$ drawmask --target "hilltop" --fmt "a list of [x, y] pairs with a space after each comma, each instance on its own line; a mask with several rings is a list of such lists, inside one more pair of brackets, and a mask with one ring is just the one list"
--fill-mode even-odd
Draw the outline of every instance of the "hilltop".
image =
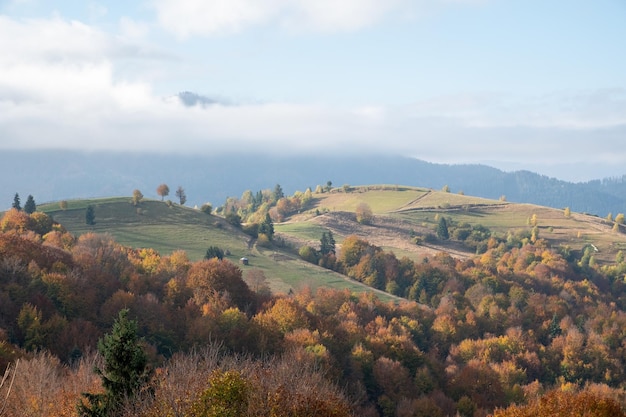
[[[63, 211], [56, 202], [39, 207], [77, 236], [87, 232], [109, 233], [121, 244], [138, 248], [153, 248], [165, 255], [179, 249], [185, 251], [192, 260], [201, 259], [209, 246], [217, 246], [225, 250], [228, 258], [237, 263], [241, 257], [248, 257], [251, 267], [261, 268], [270, 277], [273, 290], [284, 291], [305, 286], [315, 287], [328, 285], [362, 291], [358, 284], [340, 275], [303, 261], [297, 255], [298, 248], [307, 245], [318, 247], [323, 232], [332, 231], [339, 246], [347, 236], [355, 235], [398, 256], [418, 260], [443, 252], [460, 259], [468, 259], [486, 250], [487, 241], [482, 249], [457, 238], [468, 228], [483, 228], [493, 237], [504, 239], [516, 236], [530, 238], [533, 228], [537, 238], [547, 241], [549, 245], [581, 256], [585, 247], [592, 245], [595, 261], [601, 264], [614, 262], [618, 251], [626, 249], [626, 236], [622, 225], [621, 232], [613, 231], [614, 223], [591, 215], [572, 212], [567, 217], [565, 211], [540, 206], [487, 199], [424, 188], [387, 185], [372, 185], [334, 188], [330, 192], [316, 193], [306, 207], [274, 225], [279, 241], [268, 248], [254, 244], [256, 240], [221, 217], [176, 204], [154, 200], [144, 200], [136, 207], [125, 197], [88, 200], [71, 200]], [[367, 204], [371, 209], [374, 217], [370, 225], [357, 222], [355, 213], [359, 204]], [[450, 240], [438, 240], [434, 235], [440, 216], [447, 220], [452, 235]], [[85, 210], [88, 204], [95, 208], [96, 224], [92, 226], [85, 225]]]
[[[581, 251], [587, 245], [594, 244], [597, 260], [605, 262], [613, 262], [618, 251], [626, 249], [626, 237], [623, 226], [620, 233], [613, 231], [614, 222], [584, 213], [571, 212], [567, 217], [564, 210], [529, 204], [519, 204], [421, 188], [390, 186], [349, 187], [347, 192], [340, 188], [335, 189], [333, 193], [319, 195], [315, 202], [315, 209], [324, 213], [316, 217], [310, 212], [294, 217], [284, 224], [278, 225], [277, 230], [301, 241], [313, 241], [311, 230], [328, 228], [342, 238], [351, 234], [360, 236], [379, 246], [392, 250], [400, 254], [416, 256], [441, 251], [448, 252], [458, 257], [471, 257], [477, 253], [453, 240], [444, 242], [440, 241], [424, 242], [418, 245], [413, 242], [416, 235], [432, 234], [436, 228], [438, 216], [444, 216], [455, 225], [464, 224], [472, 226], [480, 225], [489, 229], [494, 236], [504, 237], [508, 234], [529, 232], [536, 225], [539, 238], [546, 240], [553, 247], [567, 247], [575, 251]], [[357, 223], [354, 213], [359, 203], [368, 203], [376, 217], [370, 226]], [[535, 223], [531, 224], [534, 215]]]

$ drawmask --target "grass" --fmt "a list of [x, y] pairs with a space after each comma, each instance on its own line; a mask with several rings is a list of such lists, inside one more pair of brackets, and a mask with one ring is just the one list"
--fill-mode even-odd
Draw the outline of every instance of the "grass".
[[[185, 250], [192, 261], [201, 259], [209, 246], [214, 245], [228, 250], [235, 256], [242, 256], [246, 253], [248, 237], [239, 231], [234, 233], [232, 227], [220, 219], [190, 208], [175, 205], [169, 206], [161, 201], [143, 201], [136, 207], [129, 203], [127, 199], [106, 199], [102, 200], [77, 201], [66, 210], [43, 206], [41, 211], [46, 211], [71, 232], [78, 236], [88, 232], [109, 233], [121, 244], [136, 248], [151, 247], [163, 254], [169, 254], [175, 250]], [[88, 205], [93, 205], [97, 223], [92, 226], [85, 224], [85, 210]]]
[[346, 193], [337, 188], [333, 193], [320, 194], [316, 194], [318, 208], [334, 211], [345, 211], [354, 212], [360, 203], [364, 203], [368, 204], [374, 213], [384, 213], [398, 209], [425, 195], [428, 191], [420, 188], [398, 187], [388, 186], [388, 188], [380, 186], [378, 187], [355, 187], [350, 191]]
[[287, 234], [304, 240], [317, 241], [321, 239], [322, 234], [328, 231], [328, 229], [320, 225], [308, 222], [299, 222], [295, 223], [291, 223], [275, 224], [275, 232], [280, 233]]
[[540, 238], [548, 240], [552, 246], [568, 246], [576, 250], [581, 250], [587, 243], [592, 243], [598, 247], [599, 251], [596, 255], [597, 260], [607, 262], [613, 262], [617, 252], [626, 241], [625, 234], [611, 232], [611, 225], [596, 217], [573, 212], [569, 218], [564, 216], [563, 210], [549, 208], [527, 204], [514, 204], [483, 206], [482, 204], [478, 207], [469, 206], [465, 209], [450, 210], [434, 209], [411, 210], [393, 214], [398, 218], [411, 223], [417, 229], [426, 227], [433, 231], [437, 222], [434, 218], [438, 215], [451, 219], [455, 224], [468, 223], [473, 226], [479, 224], [488, 228], [497, 236], [504, 237], [509, 231], [514, 232], [523, 230], [530, 231], [532, 227], [529, 223], [529, 219], [536, 214]]
[[[241, 266], [244, 272], [252, 268], [260, 268], [265, 272], [272, 290], [282, 292], [307, 286], [313, 289], [323, 286], [338, 288], [349, 288], [353, 293], [373, 290], [334, 272], [304, 262], [288, 250], [260, 248], [250, 244], [250, 237], [219, 218], [187, 207], [146, 199], [134, 207], [128, 197], [67, 201], [67, 209], [61, 210], [58, 203], [42, 205], [37, 208], [46, 212], [76, 235], [92, 232], [111, 234], [120, 244], [137, 248], [152, 247], [165, 256], [176, 250], [184, 250], [192, 260], [202, 259], [208, 246], [217, 246], [230, 252], [227, 258], [236, 263], [244, 256], [249, 259], [250, 266]], [[386, 216], [399, 222], [393, 226], [404, 230], [390, 230], [395, 239], [384, 238], [379, 244], [399, 257], [406, 256], [415, 260], [421, 259], [424, 253], [407, 239], [411, 229], [418, 233], [433, 232], [437, 222], [435, 218], [442, 215], [456, 223], [480, 224], [488, 228], [497, 236], [504, 237], [509, 231], [530, 230], [529, 219], [535, 213], [537, 217], [540, 238], [546, 239], [554, 246], [566, 245], [575, 250], [591, 242], [600, 250], [595, 256], [599, 262], [614, 262], [617, 250], [626, 250], [626, 235], [610, 231], [612, 226], [603, 219], [578, 213], [565, 218], [563, 211], [526, 204], [515, 204], [418, 188], [390, 186], [353, 187], [348, 193], [337, 189], [332, 192], [314, 195], [316, 208], [337, 211], [354, 212], [360, 202], [367, 203], [378, 216]], [[307, 213], [290, 218], [288, 222], [274, 225], [276, 232], [300, 242], [318, 242], [324, 232], [338, 226], [333, 223], [317, 224], [325, 216], [317, 217]], [[89, 204], [95, 209], [96, 225], [85, 225], [85, 211]], [[375, 244], [381, 229], [369, 229], [363, 237]], [[342, 231], [338, 228], [332, 231], [339, 246], [342, 240]], [[392, 296], [384, 294], [383, 299], [392, 300]], [[446, 251], [446, 243], [438, 249]], [[356, 222], [352, 227], [361, 228]]]
[[[371, 288], [333, 272], [302, 261], [296, 256], [280, 250], [249, 247], [249, 236], [227, 224], [223, 219], [205, 214], [200, 211], [177, 205], [169, 206], [163, 202], [150, 200], [142, 202], [135, 208], [126, 197], [94, 200], [77, 200], [69, 202], [67, 210], [61, 210], [58, 204], [43, 205], [38, 208], [50, 215], [72, 233], [78, 236], [90, 232], [111, 234], [119, 244], [135, 248], [153, 248], [163, 255], [168, 255], [177, 250], [184, 250], [192, 261], [202, 259], [208, 247], [214, 245], [229, 251], [228, 259], [238, 264], [241, 257], [248, 257], [249, 266], [240, 265], [244, 273], [251, 268], [259, 268], [265, 272], [271, 289], [276, 292], [286, 292], [306, 287], [313, 289], [323, 286], [341, 289], [348, 288], [352, 293], [373, 292]], [[304, 224], [284, 225], [284, 227], [303, 230], [316, 240], [327, 229]], [[85, 211], [88, 205], [93, 205], [96, 216], [96, 224], [92, 226], [85, 224]], [[379, 293], [379, 297], [386, 301], [398, 299], [390, 295]]]

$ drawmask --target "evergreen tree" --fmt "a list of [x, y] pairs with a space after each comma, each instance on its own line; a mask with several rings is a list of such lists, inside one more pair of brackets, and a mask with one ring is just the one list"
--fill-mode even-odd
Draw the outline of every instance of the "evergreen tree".
[[87, 206], [87, 210], [85, 213], [85, 223], [91, 226], [95, 225], [96, 223], [96, 214], [94, 211], [93, 206]]
[[205, 255], [205, 259], [209, 259], [216, 258], [220, 260], [224, 259], [225, 251], [220, 248], [216, 246], [210, 246], [207, 250]]
[[276, 185], [272, 194], [273, 201], [276, 202], [285, 196], [282, 188], [280, 185], [281, 184], [276, 184]]
[[86, 210], [85, 217], [85, 221], [87, 225], [94, 225], [95, 223], [95, 212], [93, 206], [89, 205]]
[[264, 222], [259, 225], [258, 233], [263, 234], [267, 236], [269, 240], [273, 240], [274, 233], [274, 229], [273, 222], [268, 212], [266, 215]]
[[104, 369], [96, 368], [95, 372], [100, 376], [105, 393], [83, 393], [84, 397], [90, 401], [88, 405], [81, 401], [78, 406], [78, 412], [81, 417], [100, 417], [116, 415], [125, 400], [136, 397], [143, 385], [148, 381], [149, 375], [147, 364], [147, 357], [139, 342], [137, 334], [137, 322], [128, 319], [128, 309], [122, 309], [115, 322], [111, 334], [107, 334], [98, 342], [98, 350], [104, 359]]
[[445, 240], [449, 239], [449, 233], [447, 223], [444, 217], [445, 216], [441, 216], [436, 230], [437, 236], [440, 240]]
[[320, 240], [320, 252], [323, 256], [331, 253], [335, 253], [335, 241], [331, 230], [327, 232], [329, 233], [323, 232], [322, 236]]
[[256, 211], [263, 203], [263, 194], [261, 190], [258, 190], [253, 199], [253, 202], [252, 211]]
[[548, 332], [550, 336], [551, 339], [560, 336], [562, 332], [559, 321], [556, 314], [555, 312], [549, 326]]
[[330, 250], [329, 245], [329, 241], [328, 236], [326, 232], [323, 232], [320, 241], [320, 254], [324, 255], [328, 254]]
[[12, 208], [17, 209], [15, 210], [21, 211], [22, 208], [21, 207], [20, 198], [18, 193], [16, 193], [14, 197], [14, 202], [13, 200]]
[[24, 211], [29, 214], [35, 213], [36, 209], [36, 204], [34, 199], [32, 195], [28, 195], [26, 202], [24, 206]]

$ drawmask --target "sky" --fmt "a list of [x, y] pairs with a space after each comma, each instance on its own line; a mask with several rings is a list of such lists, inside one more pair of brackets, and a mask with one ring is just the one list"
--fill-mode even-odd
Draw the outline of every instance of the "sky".
[[158, 152], [198, 155], [234, 151], [280, 154], [392, 154], [445, 163], [484, 163], [507, 171], [525, 169], [567, 180], [580, 181], [626, 174], [626, 0], [155, 0], [133, 1], [45, 0], [0, 0], [0, 150], [60, 149], [93, 151]]

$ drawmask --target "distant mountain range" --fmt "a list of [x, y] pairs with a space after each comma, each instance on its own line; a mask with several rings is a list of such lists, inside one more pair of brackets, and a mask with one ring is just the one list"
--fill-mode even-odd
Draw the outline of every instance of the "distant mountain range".
[[376, 184], [391, 184], [420, 186], [439, 189], [447, 185], [453, 193], [462, 192], [466, 194], [495, 199], [505, 196], [507, 201], [530, 203], [557, 208], [570, 207], [572, 211], [584, 212], [601, 216], [626, 212], [626, 175], [619, 178], [601, 179], [583, 183], [572, 183], [526, 171], [507, 172], [484, 165], [456, 165], [436, 164], [406, 157], [323, 155], [323, 151], [310, 156], [283, 156], [241, 153], [224, 155], [190, 156], [177, 154], [131, 153], [88, 153], [69, 151], [5, 151], [0, 154], [0, 207], [7, 208], [12, 204], [14, 192], [18, 192], [24, 201], [29, 193], [39, 202], [86, 197], [131, 196], [133, 189], [139, 189], [146, 197], [157, 198], [156, 187], [162, 183], [168, 184], [172, 194], [168, 198], [175, 200], [174, 191], [179, 185], [184, 188], [188, 197], [188, 205], [199, 205], [209, 201], [218, 207], [230, 196], [239, 196], [247, 189], [255, 191], [274, 187], [278, 182], [287, 193], [327, 184], [330, 179], [334, 186]]

